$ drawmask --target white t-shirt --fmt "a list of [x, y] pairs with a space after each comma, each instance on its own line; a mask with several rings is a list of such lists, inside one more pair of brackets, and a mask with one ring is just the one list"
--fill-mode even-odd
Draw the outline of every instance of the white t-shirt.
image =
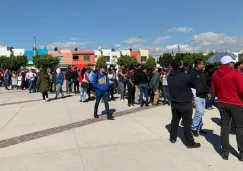
[[168, 85], [167, 78], [167, 76], [163, 75], [162, 78], [162, 85]]

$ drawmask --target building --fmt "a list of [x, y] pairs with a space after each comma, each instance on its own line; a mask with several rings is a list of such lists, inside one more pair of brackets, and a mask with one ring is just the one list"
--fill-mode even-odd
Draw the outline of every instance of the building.
[[69, 50], [61, 50], [57, 51], [51, 51], [48, 53], [54, 57], [58, 57], [60, 61], [59, 66], [59, 67], [64, 68], [74, 65], [84, 64], [89, 65], [87, 64], [94, 65], [95, 63], [95, 52], [91, 50], [72, 51]]
[[[27, 56], [28, 65], [32, 66], [33, 64], [33, 60], [34, 54], [35, 56], [34, 50], [25, 50], [24, 53], [25, 56]], [[37, 54], [40, 55], [48, 54], [48, 50], [46, 49], [37, 49]]]
[[16, 56], [23, 56], [24, 54], [24, 49], [15, 49], [10, 47], [4, 46], [0, 46], [0, 56], [5, 56], [10, 57], [11, 55]]
[[138, 51], [132, 51], [131, 49], [131, 56], [136, 58], [137, 62], [140, 62], [140, 56]]
[[147, 50], [139, 50], [140, 61], [137, 61], [141, 63], [146, 63], [147, 60], [149, 56], [149, 51]]

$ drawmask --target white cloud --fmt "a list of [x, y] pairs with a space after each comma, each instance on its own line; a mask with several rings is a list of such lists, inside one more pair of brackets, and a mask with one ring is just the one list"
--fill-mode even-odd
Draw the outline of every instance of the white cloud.
[[[55, 42], [46, 46], [47, 49], [52, 50], [56, 47], [59, 49], [69, 49], [73, 48], [72, 49], [76, 47], [81, 48], [87, 47], [86, 46], [90, 43], [88, 42], [79, 42], [71, 41], [69, 42]], [[44, 46], [41, 46], [42, 49]]]
[[188, 27], [175, 27], [168, 30], [170, 32], [175, 32], [173, 31], [178, 32], [188, 33], [193, 31], [193, 29]]
[[81, 39], [79, 38], [72, 38], [69, 40], [74, 41], [79, 41]]
[[145, 42], [147, 41], [141, 38], [130, 38], [128, 39], [123, 41], [123, 42], [128, 44], [139, 43]]
[[122, 46], [120, 44], [116, 44], [112, 47], [116, 48], [120, 48]]
[[160, 42], [166, 40], [167, 40], [171, 37], [167, 36], [159, 36], [161, 37], [157, 37], [153, 42], [154, 45], [162, 43]]

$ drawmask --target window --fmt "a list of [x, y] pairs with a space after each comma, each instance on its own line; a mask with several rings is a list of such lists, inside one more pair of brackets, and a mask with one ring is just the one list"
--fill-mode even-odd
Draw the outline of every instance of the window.
[[110, 56], [104, 56], [106, 60], [106, 62], [110, 62]]
[[113, 58], [117, 58], [117, 56], [113, 56]]
[[79, 56], [78, 55], [74, 55], [76, 56], [73, 56], [73, 60], [75, 61], [79, 60]]
[[146, 62], [147, 58], [146, 56], [141, 56], [141, 62]]
[[99, 57], [97, 56], [99, 55], [95, 55], [95, 58]]
[[84, 61], [90, 61], [90, 55], [84, 55]]
[[60, 62], [64, 61], [64, 57], [63, 56], [59, 56], [56, 58], [58, 58]]

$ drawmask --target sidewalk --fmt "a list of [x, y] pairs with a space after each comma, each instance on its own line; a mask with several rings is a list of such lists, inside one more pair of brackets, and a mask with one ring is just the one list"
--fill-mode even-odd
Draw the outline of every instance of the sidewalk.
[[[232, 170], [237, 171], [243, 169], [243, 163], [239, 162], [237, 158], [231, 155], [229, 161], [223, 161], [219, 155], [220, 149], [220, 139], [219, 114], [217, 110], [207, 111], [204, 120], [204, 125], [209, 131], [209, 136], [196, 138], [196, 141], [202, 144], [201, 149], [188, 150], [179, 138], [176, 144], [170, 144], [168, 131], [171, 118], [171, 112], [169, 106], [163, 106], [140, 109], [138, 106], [131, 108], [128, 107], [126, 102], [115, 101], [110, 104], [111, 109], [117, 116], [115, 121], [107, 121], [103, 115], [99, 120], [92, 119], [94, 102], [82, 103], [79, 102], [79, 96], [73, 96], [62, 99], [54, 100], [48, 103], [42, 101], [40, 93], [34, 94], [30, 94], [24, 91], [5, 91], [0, 87], [0, 170], [5, 171], [107, 171], [162, 171], [160, 170], [173, 171], [180, 170], [191, 171], [200, 170], [205, 171], [210, 170], [221, 171]], [[230, 137], [233, 148], [237, 149], [235, 137], [231, 135]], [[99, 113], [104, 112], [104, 106], [101, 102]], [[179, 136], [183, 137], [183, 129], [179, 128]], [[50, 98], [54, 98], [53, 94]]]

